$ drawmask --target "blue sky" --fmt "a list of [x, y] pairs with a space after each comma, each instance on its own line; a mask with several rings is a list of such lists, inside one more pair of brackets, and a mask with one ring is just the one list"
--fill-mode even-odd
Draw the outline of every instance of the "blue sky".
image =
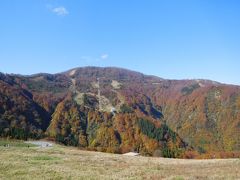
[[7, 73], [33, 74], [39, 72], [57, 73], [74, 67], [87, 66], [113, 66], [126, 68], [170, 79], [188, 79], [199, 78], [210, 79], [222, 82], [240, 85], [240, 1], [236, 0], [20, 0], [0, 0], [0, 71]]

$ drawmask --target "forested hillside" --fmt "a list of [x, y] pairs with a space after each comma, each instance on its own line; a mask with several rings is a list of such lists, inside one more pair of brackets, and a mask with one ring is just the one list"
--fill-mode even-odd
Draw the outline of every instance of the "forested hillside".
[[206, 80], [167, 80], [152, 76], [147, 76], [140, 73], [118, 68], [109, 68], [87, 67], [85, 68], [78, 68], [58, 74], [38, 74], [30, 76], [0, 74], [0, 136], [22, 139], [47, 137], [64, 144], [93, 150], [120, 153], [135, 151], [145, 155], [150, 155], [170, 157], [185, 157], [189, 158], [200, 157], [211, 157], [215, 156], [228, 157], [236, 156], [240, 150], [240, 86], [228, 85]]

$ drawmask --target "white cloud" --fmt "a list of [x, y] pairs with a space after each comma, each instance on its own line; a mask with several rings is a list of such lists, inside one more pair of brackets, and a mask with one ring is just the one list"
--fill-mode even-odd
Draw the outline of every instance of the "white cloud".
[[56, 7], [52, 9], [52, 12], [58, 15], [59, 16], [65, 16], [69, 14], [69, 13], [65, 7], [61, 6], [60, 7]]
[[107, 54], [102, 54], [101, 56], [101, 60], [102, 58], [103, 60], [108, 58], [110, 56]]

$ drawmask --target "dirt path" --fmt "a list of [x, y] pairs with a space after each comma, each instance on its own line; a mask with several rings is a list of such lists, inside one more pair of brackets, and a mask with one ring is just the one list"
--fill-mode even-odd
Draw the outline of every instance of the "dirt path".
[[53, 147], [54, 144], [46, 141], [28, 141], [24, 142], [27, 143], [35, 145], [39, 147], [46, 148]]

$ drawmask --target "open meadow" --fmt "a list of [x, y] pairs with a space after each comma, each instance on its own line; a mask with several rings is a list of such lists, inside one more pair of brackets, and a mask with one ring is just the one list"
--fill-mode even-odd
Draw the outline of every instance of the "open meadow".
[[[4, 140], [0, 140], [0, 179], [6, 180], [9, 179], [174, 179], [178, 180], [183, 179], [240, 179], [240, 159], [208, 160], [190, 160], [170, 159], [136, 156], [138, 157], [132, 157], [121, 155], [96, 152], [83, 151], [76, 148], [57, 145], [51, 147], [43, 148], [17, 141], [11, 142], [13, 141], [8, 142]], [[6, 144], [10, 144], [10, 147], [5, 147]]]

